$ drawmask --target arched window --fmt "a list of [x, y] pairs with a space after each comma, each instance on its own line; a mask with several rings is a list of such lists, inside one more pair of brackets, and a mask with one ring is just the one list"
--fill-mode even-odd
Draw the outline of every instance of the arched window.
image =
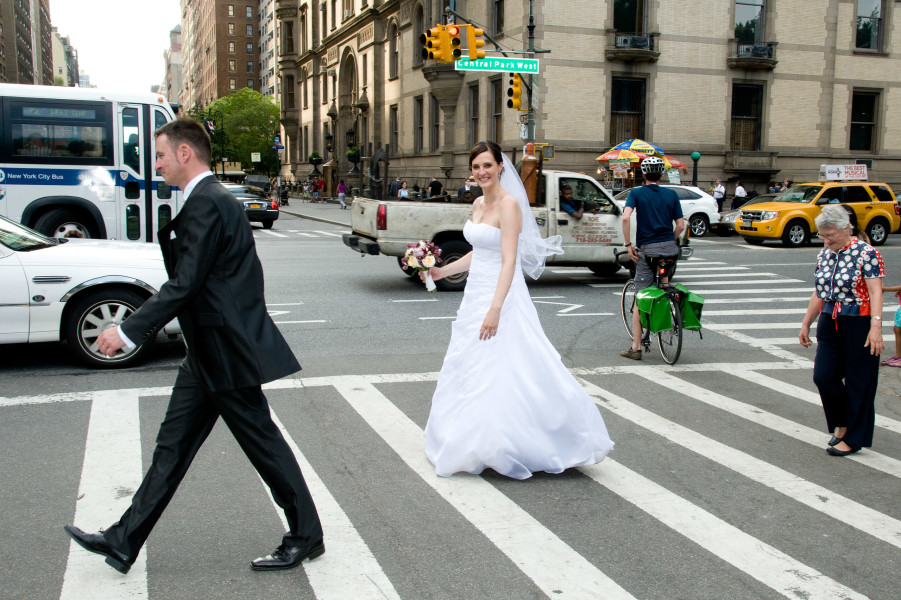
[[389, 78], [394, 78], [398, 77], [399, 71], [399, 59], [398, 36], [398, 29], [396, 23], [392, 23], [388, 30], [389, 44]]

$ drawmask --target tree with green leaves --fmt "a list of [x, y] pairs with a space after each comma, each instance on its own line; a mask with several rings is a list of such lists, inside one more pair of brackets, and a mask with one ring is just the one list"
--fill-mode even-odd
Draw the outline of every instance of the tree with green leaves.
[[[215, 126], [211, 136], [213, 160], [217, 161], [224, 157], [231, 161], [240, 161], [246, 171], [253, 169], [271, 176], [275, 174], [278, 168], [278, 158], [276, 150], [272, 148], [274, 135], [279, 132], [279, 105], [258, 92], [247, 87], [232, 94], [216, 100], [206, 107], [195, 106], [188, 111], [188, 115], [198, 120], [211, 119]], [[261, 153], [261, 163], [251, 163], [251, 152]]]

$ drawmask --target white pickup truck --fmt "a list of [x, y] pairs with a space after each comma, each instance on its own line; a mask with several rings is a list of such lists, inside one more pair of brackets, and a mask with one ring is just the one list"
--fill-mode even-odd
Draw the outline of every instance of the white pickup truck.
[[[548, 257], [546, 264], [556, 266], [584, 266], [601, 276], [613, 276], [621, 267], [613, 251], [624, 249], [621, 221], [622, 206], [592, 177], [579, 173], [551, 170], [537, 171], [537, 189], [534, 194], [537, 201], [532, 205], [532, 211], [543, 237], [561, 235], [564, 254]], [[471, 216], [471, 204], [462, 202], [443, 202], [400, 200], [387, 201], [355, 197], [352, 204], [351, 222], [352, 233], [342, 235], [344, 244], [362, 254], [395, 256], [399, 262], [408, 244], [423, 240], [431, 241], [441, 248], [443, 261], [452, 262], [472, 250], [462, 233], [463, 226]], [[560, 208], [560, 190], [568, 185], [573, 191], [573, 198], [588, 208], [597, 208], [596, 214], [586, 210], [579, 220]], [[463, 290], [467, 273], [457, 275], [436, 281], [438, 288], [445, 291]], [[682, 258], [692, 255], [687, 236], [684, 232], [679, 240]]]

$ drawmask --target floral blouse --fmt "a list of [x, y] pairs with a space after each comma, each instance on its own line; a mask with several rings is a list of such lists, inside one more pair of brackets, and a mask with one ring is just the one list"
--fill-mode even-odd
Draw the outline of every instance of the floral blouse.
[[854, 237], [849, 244], [836, 253], [825, 247], [818, 254], [815, 276], [816, 294], [823, 301], [821, 312], [845, 316], [866, 316], [870, 314], [870, 299], [865, 280], [884, 277], [885, 273], [883, 259], [880, 253], [871, 246]]

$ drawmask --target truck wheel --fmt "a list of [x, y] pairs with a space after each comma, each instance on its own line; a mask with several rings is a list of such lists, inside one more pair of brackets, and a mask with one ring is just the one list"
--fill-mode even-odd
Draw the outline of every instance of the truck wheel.
[[797, 219], [788, 223], [782, 235], [782, 242], [785, 247], [802, 247], [807, 245], [809, 241], [809, 230], [806, 222]]
[[[456, 240], [451, 240], [439, 244], [441, 252], [442, 265], [455, 261], [461, 258], [471, 251], [472, 247], [467, 242]], [[441, 279], [435, 282], [438, 289], [442, 291], [463, 291], [468, 273], [467, 271], [462, 273]]]
[[889, 225], [883, 218], [873, 218], [866, 228], [866, 232], [873, 246], [880, 246], [884, 244], [888, 237], [889, 231]]
[[691, 236], [694, 237], [705, 237], [709, 232], [709, 224], [706, 216], [701, 214], [695, 214], [697, 215], [692, 215], [689, 221]]
[[146, 299], [132, 290], [109, 288], [91, 292], [76, 300], [72, 306], [68, 307], [62, 324], [64, 336], [69, 349], [78, 360], [94, 368], [121, 368], [130, 366], [143, 359], [150, 350], [153, 344], [152, 340], [131, 350], [124, 348], [120, 350], [111, 358], [97, 351], [96, 341], [101, 332], [105, 329], [119, 324], [139, 308]]
[[405, 274], [409, 277], [418, 277], [418, 271], [415, 269], [403, 269], [404, 264], [403, 261], [403, 257], [397, 257], [398, 264]]
[[66, 208], [56, 208], [45, 213], [35, 222], [34, 229], [41, 233], [50, 237], [61, 238], [99, 238], [95, 224], [82, 212]]
[[763, 244], [765, 239], [761, 238], [749, 237], [745, 237], [743, 236], [744, 241], [750, 245], [755, 246], [759, 246]]
[[609, 277], [614, 275], [621, 269], [621, 265], [617, 263], [613, 263], [611, 264], [602, 264], [590, 265], [589, 268], [594, 274], [600, 277]]

